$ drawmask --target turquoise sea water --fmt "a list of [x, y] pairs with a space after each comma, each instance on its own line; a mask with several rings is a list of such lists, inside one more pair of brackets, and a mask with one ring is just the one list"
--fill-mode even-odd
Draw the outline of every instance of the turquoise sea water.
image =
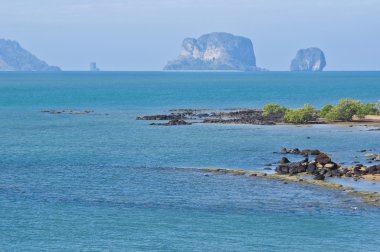
[[[172, 108], [190, 108], [219, 109], [244, 107], [260, 107], [267, 102], [276, 102], [289, 107], [298, 107], [307, 102], [318, 108], [346, 97], [373, 103], [380, 99], [380, 72], [331, 72], [311, 74], [292, 73], [182, 73], [139, 72], [121, 73], [69, 73], [0, 73], [0, 251], [7, 251], [278, 251], [378, 251], [380, 241], [377, 237], [380, 230], [380, 209], [372, 207], [347, 194], [316, 187], [268, 181], [255, 178], [205, 174], [192, 171], [176, 170], [175, 167], [217, 167], [261, 170], [265, 164], [274, 162], [282, 157], [272, 153], [284, 147], [317, 148], [330, 153], [336, 161], [348, 163], [357, 159], [364, 162], [357, 150], [370, 149], [376, 153], [380, 152], [380, 132], [363, 127], [314, 126], [310, 127], [279, 126], [195, 125], [183, 127], [151, 127], [147, 121], [135, 121], [136, 116], [168, 112]], [[53, 115], [39, 112], [47, 109], [95, 110], [92, 115]]]

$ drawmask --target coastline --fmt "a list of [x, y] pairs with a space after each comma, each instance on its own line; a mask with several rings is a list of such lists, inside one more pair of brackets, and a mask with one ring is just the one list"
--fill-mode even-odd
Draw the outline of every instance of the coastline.
[[[296, 175], [267, 174], [267, 173], [258, 171], [242, 170], [215, 168], [202, 168], [182, 167], [178, 167], [175, 169], [180, 170], [196, 171], [198, 172], [220, 174], [227, 174], [235, 176], [251, 176], [264, 179], [275, 180], [284, 182], [284, 184], [291, 183], [295, 183], [318, 186], [334, 190], [340, 191], [344, 191], [353, 196], [358, 197], [369, 204], [380, 208], [380, 193], [371, 191], [357, 190], [352, 187], [348, 186], [343, 186], [342, 184], [319, 180], [315, 180], [304, 178], [308, 175], [305, 173], [300, 173]], [[372, 180], [372, 175], [369, 175], [362, 178], [368, 181], [375, 181], [376, 183], [380, 183], [380, 176], [375, 176], [377, 180]], [[344, 177], [339, 179], [345, 179]]]

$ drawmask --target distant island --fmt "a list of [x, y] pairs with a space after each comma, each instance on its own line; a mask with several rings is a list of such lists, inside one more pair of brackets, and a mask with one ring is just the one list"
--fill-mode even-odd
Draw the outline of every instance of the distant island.
[[236, 36], [228, 33], [218, 32], [213, 32], [215, 33], [206, 34], [197, 39], [189, 38], [184, 39], [181, 52], [177, 59], [168, 62], [164, 69], [165, 70], [192, 70], [196, 71], [200, 70], [213, 71], [256, 71], [263, 70], [256, 66], [256, 59], [252, 42], [250, 39], [240, 36]]
[[308, 48], [306, 49], [302, 49], [297, 51], [296, 57], [292, 60], [290, 68], [291, 71], [304, 71], [308, 72], [317, 71], [323, 71], [323, 70], [326, 65], [326, 61], [324, 53], [321, 49], [317, 48]]
[[20, 46], [18, 42], [10, 40], [0, 39], [0, 71], [61, 71], [60, 67], [54, 66], [50, 66], [45, 62], [39, 59], [35, 56]]

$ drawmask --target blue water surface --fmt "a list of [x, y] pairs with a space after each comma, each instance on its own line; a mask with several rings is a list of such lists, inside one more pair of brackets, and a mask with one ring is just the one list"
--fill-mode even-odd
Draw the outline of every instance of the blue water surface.
[[[283, 157], [275, 152], [284, 147], [315, 148], [325, 151], [340, 162], [366, 161], [358, 150], [366, 149], [379, 154], [380, 131], [368, 131], [368, 127], [348, 127], [320, 125], [311, 127], [226, 125], [196, 125], [181, 127], [153, 127], [146, 121], [135, 121], [136, 116], [160, 113], [168, 113], [168, 109], [179, 108], [215, 109], [257, 107], [272, 102], [295, 108], [308, 103], [318, 108], [343, 98], [359, 99], [365, 102], [377, 102], [380, 98], [380, 72], [272, 73], [199, 73], [127, 72], [84, 73], [63, 72], [59, 73], [0, 73], [0, 250], [5, 251], [239, 251], [378, 251], [380, 240], [375, 237], [380, 231], [380, 210], [344, 193], [316, 187], [265, 180], [259, 178], [209, 174], [186, 170], [179, 170], [175, 167], [216, 167], [259, 170]], [[89, 115], [56, 115], [40, 112], [49, 109], [95, 110]]]

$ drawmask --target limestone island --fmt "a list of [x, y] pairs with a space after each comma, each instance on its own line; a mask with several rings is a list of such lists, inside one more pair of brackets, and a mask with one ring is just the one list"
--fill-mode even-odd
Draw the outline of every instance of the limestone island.
[[301, 71], [306, 72], [323, 71], [323, 70], [326, 65], [326, 61], [324, 53], [321, 49], [317, 48], [309, 48], [305, 49], [302, 49], [298, 51], [294, 59], [292, 60], [290, 68], [291, 71]]
[[45, 62], [39, 59], [35, 56], [20, 46], [18, 42], [11, 40], [0, 39], [0, 71], [61, 71], [60, 67], [54, 66], [50, 66]]
[[182, 71], [259, 71], [264, 70], [256, 66], [256, 59], [252, 42], [249, 38], [243, 37], [221, 32], [216, 32], [203, 35], [197, 39], [193, 38], [187, 38], [183, 40], [181, 52], [177, 59], [168, 62], [164, 69], [165, 70]]

